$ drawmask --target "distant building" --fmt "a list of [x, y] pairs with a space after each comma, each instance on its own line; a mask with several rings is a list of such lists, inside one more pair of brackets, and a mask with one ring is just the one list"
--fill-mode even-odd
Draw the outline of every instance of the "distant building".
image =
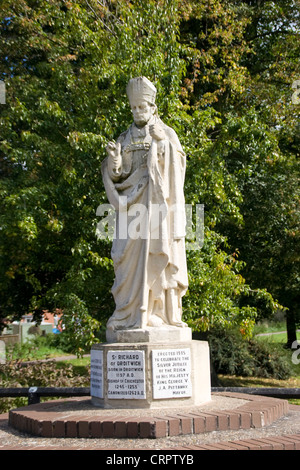
[[27, 314], [23, 316], [20, 321], [15, 321], [6, 325], [0, 336], [0, 340], [4, 341], [7, 344], [13, 344], [17, 342], [22, 343], [31, 337], [35, 335], [45, 335], [51, 333], [59, 334], [62, 330], [60, 319], [62, 315], [62, 311], [58, 310], [54, 313], [44, 310], [43, 317], [41, 322], [37, 324], [33, 319], [33, 314]]

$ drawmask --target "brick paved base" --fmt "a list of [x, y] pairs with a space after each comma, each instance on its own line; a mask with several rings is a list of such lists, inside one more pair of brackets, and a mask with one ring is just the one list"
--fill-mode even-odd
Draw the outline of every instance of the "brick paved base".
[[[246, 399], [247, 403], [231, 410], [214, 410], [194, 412], [182, 412], [171, 408], [168, 416], [157, 411], [153, 416], [143, 415], [142, 410], [136, 411], [132, 410], [131, 416], [122, 416], [122, 410], [116, 410], [114, 416], [105, 416], [105, 409], [99, 416], [90, 413], [72, 414], [67, 415], [61, 411], [57, 411], [58, 405], [63, 404], [66, 400], [56, 400], [11, 410], [9, 414], [9, 425], [18, 430], [37, 436], [49, 438], [157, 438], [189, 434], [197, 434], [207, 432], [259, 428], [269, 425], [288, 413], [289, 406], [287, 400], [237, 393], [222, 392], [214, 395], [236, 398]], [[77, 399], [68, 400], [66, 401], [74, 403], [75, 410]], [[208, 449], [216, 444], [201, 446]], [[241, 446], [246, 446], [244, 440]], [[225, 445], [230, 448], [230, 442]], [[275, 442], [271, 445], [280, 445]]]

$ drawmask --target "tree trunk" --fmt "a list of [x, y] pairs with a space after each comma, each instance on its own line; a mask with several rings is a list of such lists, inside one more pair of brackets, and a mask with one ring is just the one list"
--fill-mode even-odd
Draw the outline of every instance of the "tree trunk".
[[288, 310], [286, 314], [287, 337], [287, 339], [286, 347], [291, 349], [293, 342], [297, 340], [296, 329], [296, 324], [295, 315], [292, 311]]

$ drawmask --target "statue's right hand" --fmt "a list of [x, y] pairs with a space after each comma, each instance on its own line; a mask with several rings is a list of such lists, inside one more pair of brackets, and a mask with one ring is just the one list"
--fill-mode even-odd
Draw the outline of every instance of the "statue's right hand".
[[121, 144], [119, 143], [116, 144], [115, 142], [109, 142], [106, 148], [107, 153], [110, 158], [112, 158], [112, 159], [115, 164], [119, 164], [121, 160]]

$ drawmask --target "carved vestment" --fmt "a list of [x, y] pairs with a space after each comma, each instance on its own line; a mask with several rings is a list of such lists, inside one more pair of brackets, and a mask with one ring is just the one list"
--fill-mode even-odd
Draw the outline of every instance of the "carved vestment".
[[[133, 123], [129, 129], [120, 136], [117, 142], [121, 144], [121, 166], [116, 171], [112, 166], [111, 160], [107, 156], [102, 165], [103, 180], [109, 201], [116, 210], [116, 230], [111, 252], [114, 265], [115, 279], [112, 291], [116, 306], [115, 310], [108, 322], [107, 328], [120, 329], [143, 328], [157, 324], [154, 319], [164, 324], [181, 326], [181, 299], [188, 287], [185, 247], [185, 214], [183, 190], [186, 164], [185, 155], [175, 132], [154, 115], [145, 127], [140, 129]], [[165, 139], [158, 141], [150, 137], [149, 126], [158, 122], [165, 133]], [[167, 300], [167, 292], [171, 290], [176, 293], [177, 305], [172, 307]]]

